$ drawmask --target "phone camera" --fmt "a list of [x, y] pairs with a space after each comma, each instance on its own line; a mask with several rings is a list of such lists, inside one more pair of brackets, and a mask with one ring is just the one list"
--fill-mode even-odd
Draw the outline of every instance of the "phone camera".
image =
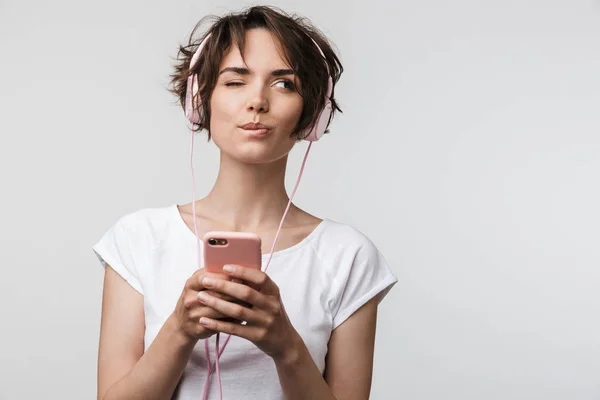
[[208, 242], [210, 245], [214, 245], [213, 246], [217, 244], [217, 240], [212, 238], [211, 239], [210, 238]]

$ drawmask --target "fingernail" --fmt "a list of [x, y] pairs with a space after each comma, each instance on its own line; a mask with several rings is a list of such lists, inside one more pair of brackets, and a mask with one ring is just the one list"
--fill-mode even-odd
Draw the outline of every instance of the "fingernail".
[[208, 297], [208, 295], [202, 291], [198, 293], [198, 298], [201, 302], [205, 303], [207, 301]]
[[233, 273], [235, 271], [235, 267], [234, 267], [230, 265], [225, 265], [223, 268], [224, 271], [229, 273]]
[[205, 287], [212, 287], [215, 283], [215, 282], [212, 278], [206, 277], [205, 277], [202, 282]]

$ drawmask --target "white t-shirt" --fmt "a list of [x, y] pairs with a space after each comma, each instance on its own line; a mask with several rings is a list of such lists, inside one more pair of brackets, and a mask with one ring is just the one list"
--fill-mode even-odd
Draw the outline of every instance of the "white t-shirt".
[[[382, 291], [386, 295], [397, 280], [379, 251], [368, 238], [352, 226], [325, 219], [305, 239], [293, 246], [274, 253], [267, 273], [280, 289], [280, 294], [290, 321], [301, 336], [318, 368], [323, 374], [329, 338], [333, 330], [370, 299]], [[92, 248], [104, 267], [107, 263], [144, 297], [145, 324], [145, 350], [149, 347], [164, 323], [174, 310], [185, 283], [198, 267], [197, 238], [182, 219], [176, 204], [164, 207], [146, 208], [122, 216]], [[284, 399], [273, 360], [248, 340], [232, 336], [219, 361], [224, 399]], [[196, 400], [202, 397], [207, 371], [204, 341], [200, 340], [193, 351], [174, 397], [183, 400]], [[219, 399], [217, 378], [213, 372], [210, 383], [209, 399]], [[211, 358], [214, 363], [216, 334], [209, 339]], [[263, 270], [269, 255], [263, 254]], [[221, 346], [228, 335], [221, 334]]]

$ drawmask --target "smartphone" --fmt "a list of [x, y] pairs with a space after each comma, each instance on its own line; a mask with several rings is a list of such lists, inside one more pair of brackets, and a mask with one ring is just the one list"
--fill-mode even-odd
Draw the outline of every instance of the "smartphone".
[[[222, 269], [224, 265], [231, 264], [261, 270], [261, 238], [256, 234], [249, 232], [236, 232], [212, 231], [206, 233], [203, 238], [204, 256], [204, 267], [207, 272], [227, 275]], [[259, 289], [256, 286], [248, 282], [242, 282], [255, 289]], [[240, 280], [233, 280], [238, 282]]]

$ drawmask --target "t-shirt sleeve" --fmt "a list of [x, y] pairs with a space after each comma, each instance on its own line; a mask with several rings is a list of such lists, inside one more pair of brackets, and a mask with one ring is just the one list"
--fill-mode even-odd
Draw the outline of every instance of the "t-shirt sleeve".
[[391, 270], [382, 254], [368, 238], [361, 235], [364, 242], [355, 252], [352, 259], [348, 266], [340, 268], [335, 278], [336, 283], [333, 292], [335, 297], [333, 303], [333, 322], [332, 329], [336, 328], [362, 306], [381, 292], [378, 303], [381, 302], [398, 280]]
[[135, 259], [128, 232], [125, 225], [126, 216], [121, 218], [107, 230], [101, 238], [92, 248], [104, 269], [107, 264], [129, 283], [135, 290], [143, 295], [143, 291], [138, 272], [134, 259]]

